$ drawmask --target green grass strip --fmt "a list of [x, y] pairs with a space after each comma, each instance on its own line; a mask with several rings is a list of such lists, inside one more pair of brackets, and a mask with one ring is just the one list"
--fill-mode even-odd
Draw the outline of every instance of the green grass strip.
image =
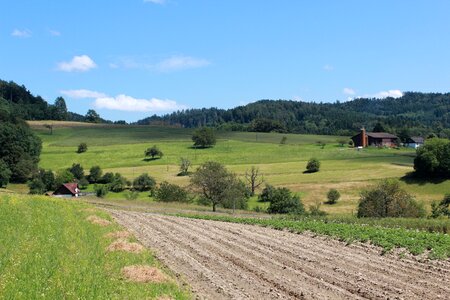
[[199, 219], [237, 223], [255, 225], [273, 228], [279, 230], [288, 230], [292, 232], [299, 233], [306, 231], [329, 236], [336, 239], [350, 243], [354, 241], [363, 242], [369, 242], [374, 245], [382, 247], [385, 251], [389, 251], [395, 248], [404, 248], [414, 255], [421, 254], [429, 250], [429, 257], [435, 259], [445, 259], [450, 257], [450, 236], [446, 234], [421, 231], [410, 230], [402, 228], [386, 228], [377, 226], [356, 224], [332, 223], [327, 223], [320, 220], [306, 220], [296, 221], [292, 220], [272, 219], [243, 218], [224, 216], [198, 215], [188, 214], [177, 214], [177, 216]]

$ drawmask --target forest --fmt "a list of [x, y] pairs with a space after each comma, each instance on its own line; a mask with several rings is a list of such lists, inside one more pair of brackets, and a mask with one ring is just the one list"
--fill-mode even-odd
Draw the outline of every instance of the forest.
[[442, 137], [450, 137], [450, 94], [407, 92], [399, 98], [372, 99], [360, 98], [345, 102], [324, 103], [306, 102], [287, 100], [261, 100], [250, 104], [229, 109], [208, 108], [183, 110], [160, 116], [154, 115], [137, 122], [137, 124], [152, 124], [178, 126], [190, 128], [194, 127], [209, 126], [232, 131], [283, 132], [313, 134], [344, 135], [353, 135], [363, 126], [371, 130], [377, 123], [381, 123], [386, 130], [395, 134], [406, 131], [410, 135], [419, 135], [426, 136], [433, 134]]

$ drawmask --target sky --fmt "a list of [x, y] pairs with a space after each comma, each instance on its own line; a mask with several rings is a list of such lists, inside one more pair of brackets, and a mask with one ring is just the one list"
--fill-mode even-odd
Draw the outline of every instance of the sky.
[[72, 0], [57, 1], [45, 0], [0, 0], [2, 11], [0, 22], [0, 79], [23, 84], [35, 95], [39, 95], [52, 104], [57, 97], [64, 96], [69, 110], [84, 115], [88, 109], [94, 109], [105, 119], [135, 121], [154, 114], [159, 115], [182, 109], [209, 107], [230, 108], [263, 99], [286, 99], [300, 101], [328, 102], [345, 101], [359, 97], [400, 97], [404, 91], [437, 92], [450, 92], [450, 1], [428, 0], [342, 0], [338, 1], [274, 0]]

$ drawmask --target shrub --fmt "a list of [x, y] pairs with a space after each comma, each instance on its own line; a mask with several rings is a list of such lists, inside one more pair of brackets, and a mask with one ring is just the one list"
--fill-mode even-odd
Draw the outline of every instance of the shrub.
[[78, 146], [77, 153], [82, 153], [87, 151], [88, 149], [87, 144], [85, 143], [80, 143]]
[[139, 194], [139, 192], [137, 191], [127, 191], [129, 192], [125, 193], [125, 198], [128, 200], [136, 200], [138, 198]]
[[99, 185], [95, 187], [95, 192], [97, 197], [104, 198], [107, 194], [109, 191], [109, 190], [108, 186], [104, 185]]
[[235, 187], [228, 192], [232, 193], [222, 202], [222, 207], [229, 209], [240, 209], [244, 210], [248, 208], [248, 198], [250, 197], [251, 191], [250, 192], [242, 181], [239, 181], [235, 186]]
[[326, 212], [321, 210], [320, 208], [321, 204], [320, 201], [318, 201], [314, 204], [309, 206], [309, 212], [311, 216], [324, 216], [328, 214]]
[[105, 173], [103, 176], [102, 176], [100, 181], [98, 182], [105, 184], [109, 184], [113, 182], [114, 180], [114, 173], [110, 172]]
[[315, 158], [311, 158], [308, 162], [306, 167], [306, 171], [307, 173], [311, 173], [318, 172], [320, 168], [320, 162], [319, 160]]
[[28, 183], [29, 191], [30, 194], [44, 194], [46, 191], [45, 185], [39, 177], [33, 179]]
[[89, 183], [89, 181], [85, 178], [84, 177], [78, 181], [78, 183], [80, 187], [80, 189], [86, 189], [88, 187]]
[[431, 216], [432, 218], [436, 218], [442, 216], [446, 216], [450, 218], [450, 208], [449, 210], [450, 202], [450, 194], [446, 194], [443, 199], [439, 203], [436, 201], [435, 201], [431, 204], [432, 210]]
[[272, 185], [267, 184], [265, 188], [263, 189], [261, 193], [258, 197], [258, 202], [270, 202], [271, 198], [273, 198], [273, 194], [275, 189]]
[[133, 181], [133, 189], [140, 191], [148, 191], [153, 190], [156, 184], [156, 182], [154, 178], [150, 176], [146, 173], [143, 173]]
[[425, 210], [422, 203], [417, 202], [412, 195], [401, 189], [399, 182], [392, 180], [384, 180], [373, 188], [362, 192], [359, 203], [357, 217], [364, 217], [423, 217], [425, 214]]
[[70, 171], [66, 170], [61, 170], [57, 172], [57, 173], [55, 181], [55, 186], [59, 187], [61, 185], [65, 183], [69, 183], [74, 181], [74, 177], [72, 173]]
[[8, 184], [11, 177], [12, 172], [11, 171], [8, 167], [8, 165], [2, 160], [0, 160], [0, 188], [7, 185]]
[[291, 194], [290, 190], [286, 188], [275, 188], [271, 196], [270, 203], [268, 209], [268, 213], [278, 213], [283, 214], [288, 213], [301, 214], [305, 213], [304, 207], [301, 201], [299, 196]]
[[181, 157], [180, 168], [180, 173], [177, 175], [184, 176], [185, 176], [189, 174], [188, 170], [191, 165], [191, 161], [189, 159]]
[[163, 153], [155, 144], [153, 147], [149, 148], [145, 151], [145, 156], [150, 156], [152, 160], [153, 159], [157, 156], [159, 156], [159, 158], [161, 158], [163, 157]]
[[336, 189], [330, 189], [327, 194], [327, 204], [335, 204], [339, 199], [341, 195], [340, 194]]
[[101, 181], [102, 173], [102, 171], [100, 167], [98, 166], [95, 166], [91, 167], [89, 172], [88, 179], [90, 183], [96, 183], [100, 181]]
[[417, 175], [421, 176], [426, 178], [432, 176], [443, 177], [450, 178], [450, 140], [446, 139], [437, 138], [433, 138], [426, 141], [425, 144], [417, 149], [417, 155], [414, 161], [414, 168]]
[[285, 145], [287, 142], [287, 137], [285, 136], [283, 136], [280, 141], [280, 145]]
[[71, 168], [68, 169], [68, 171], [72, 173], [74, 177], [75, 178], [79, 180], [80, 180], [85, 177], [84, 173], [84, 169], [83, 168], [80, 164], [76, 164], [74, 163]]
[[165, 181], [160, 184], [160, 185], [157, 190], [156, 189], [155, 196], [156, 200], [163, 202], [188, 202], [189, 200], [187, 191], [181, 187], [177, 185], [169, 183]]
[[116, 173], [115, 172], [113, 181], [109, 184], [109, 187], [110, 191], [115, 192], [119, 192], [124, 191], [128, 183], [126, 179], [119, 173]]

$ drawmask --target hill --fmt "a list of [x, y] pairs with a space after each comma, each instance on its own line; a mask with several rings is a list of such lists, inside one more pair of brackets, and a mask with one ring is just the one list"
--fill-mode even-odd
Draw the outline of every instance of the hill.
[[351, 135], [363, 126], [372, 129], [377, 123], [381, 123], [386, 130], [397, 134], [418, 135], [427, 135], [433, 133], [445, 137], [450, 136], [450, 94], [406, 92], [401, 98], [392, 98], [378, 99], [360, 98], [347, 102], [319, 103], [284, 100], [263, 100], [226, 110], [214, 108], [190, 109], [176, 112], [162, 116], [153, 116], [140, 120], [136, 124], [164, 124], [177, 125], [189, 128], [203, 126], [212, 126], [230, 130], [256, 131], [263, 132], [271, 131], [316, 134]]

